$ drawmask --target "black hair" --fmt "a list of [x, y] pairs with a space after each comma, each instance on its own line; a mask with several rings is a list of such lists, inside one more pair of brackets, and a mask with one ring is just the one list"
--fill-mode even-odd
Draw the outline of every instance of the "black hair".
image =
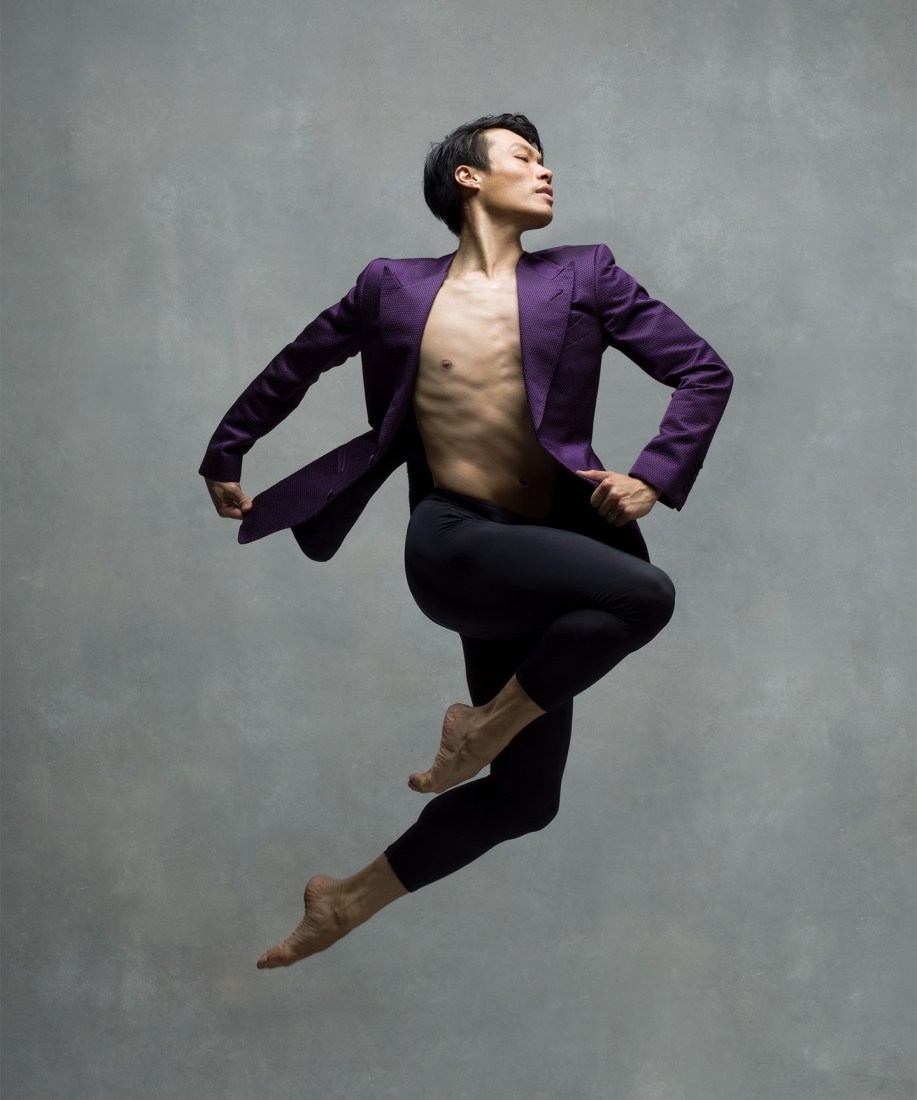
[[462, 164], [489, 171], [488, 143], [483, 131], [497, 128], [506, 129], [522, 137], [543, 154], [541, 142], [536, 128], [524, 115], [506, 113], [501, 115], [484, 116], [456, 128], [438, 143], [433, 143], [425, 159], [423, 178], [424, 199], [435, 217], [442, 221], [456, 236], [460, 235], [463, 221], [462, 196], [461, 189], [454, 177], [455, 169]]

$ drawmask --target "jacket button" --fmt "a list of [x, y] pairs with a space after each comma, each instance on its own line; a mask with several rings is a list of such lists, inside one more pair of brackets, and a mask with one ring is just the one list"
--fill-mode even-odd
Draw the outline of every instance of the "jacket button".
[[372, 453], [374, 454], [371, 454], [367, 462], [367, 466], [371, 466], [374, 462], [376, 458], [376, 453]]
[[334, 496], [335, 495], [335, 491], [336, 490], [332, 489], [327, 493], [327, 500], [331, 500]]

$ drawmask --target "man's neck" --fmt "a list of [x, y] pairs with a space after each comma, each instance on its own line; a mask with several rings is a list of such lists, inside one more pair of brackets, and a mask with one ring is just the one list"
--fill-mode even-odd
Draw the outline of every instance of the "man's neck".
[[496, 226], [489, 222], [483, 223], [468, 219], [463, 226], [458, 246], [449, 273], [452, 278], [478, 274], [490, 279], [498, 279], [513, 275], [519, 259], [524, 251], [521, 244], [521, 231], [514, 227]]

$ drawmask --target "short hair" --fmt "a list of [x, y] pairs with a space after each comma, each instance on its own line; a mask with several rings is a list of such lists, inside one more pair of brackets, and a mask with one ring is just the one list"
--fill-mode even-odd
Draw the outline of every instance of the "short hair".
[[434, 216], [443, 222], [456, 237], [460, 235], [464, 217], [461, 188], [454, 178], [455, 169], [462, 163], [489, 171], [488, 143], [484, 135], [485, 130], [499, 128], [509, 130], [525, 139], [543, 155], [542, 145], [536, 128], [524, 115], [506, 113], [498, 115], [484, 116], [456, 128], [437, 144], [433, 142], [425, 160], [423, 178], [424, 199]]

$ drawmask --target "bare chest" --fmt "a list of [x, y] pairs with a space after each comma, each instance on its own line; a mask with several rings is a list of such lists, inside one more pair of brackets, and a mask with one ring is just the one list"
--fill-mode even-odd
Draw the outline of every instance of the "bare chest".
[[469, 287], [446, 280], [435, 299], [426, 323], [420, 349], [420, 360], [417, 384], [419, 388], [436, 387], [485, 389], [522, 383], [518, 304], [515, 279], [497, 287]]

